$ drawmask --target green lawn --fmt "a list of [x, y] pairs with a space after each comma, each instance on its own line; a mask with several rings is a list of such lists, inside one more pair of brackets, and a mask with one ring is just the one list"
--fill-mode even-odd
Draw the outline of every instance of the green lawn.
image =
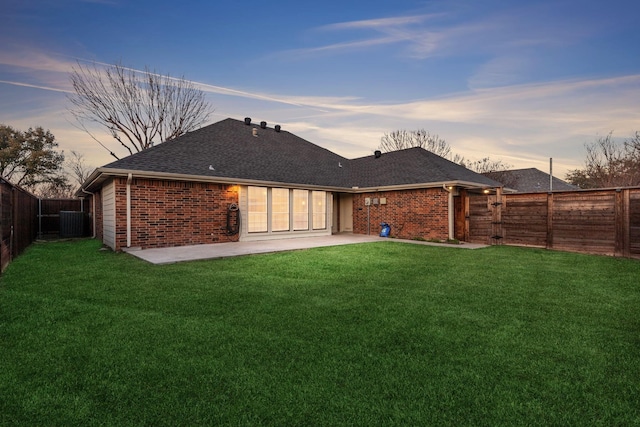
[[347, 425], [603, 425], [640, 425], [640, 261], [502, 246], [476, 250], [384, 242], [159, 266], [154, 266], [124, 254], [99, 251], [99, 242], [89, 241], [36, 244], [12, 263], [0, 280], [0, 425], [124, 425], [128, 426], [219, 425], [328, 426]]

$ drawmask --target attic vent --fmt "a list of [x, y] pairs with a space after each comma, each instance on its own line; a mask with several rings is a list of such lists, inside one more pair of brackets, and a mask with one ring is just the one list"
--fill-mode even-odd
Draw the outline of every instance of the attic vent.
[[280, 132], [281, 130], [281, 126], [279, 125], [275, 125], [275, 128], [274, 128], [276, 132]]
[[267, 125], [267, 122], [266, 121], [262, 121], [260, 122], [260, 126], [262, 129], [266, 129]]
[[249, 117], [245, 117], [244, 121], [245, 125], [250, 125], [251, 123], [251, 118]]
[[375, 152], [374, 150], [374, 154], [375, 158], [380, 158], [382, 153], [381, 152], [380, 150], [376, 150]]

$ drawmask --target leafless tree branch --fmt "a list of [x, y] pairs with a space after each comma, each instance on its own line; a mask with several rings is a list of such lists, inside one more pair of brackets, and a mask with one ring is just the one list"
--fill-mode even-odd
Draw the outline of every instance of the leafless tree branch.
[[640, 185], [640, 132], [636, 132], [632, 137], [620, 143], [615, 141], [612, 131], [607, 136], [598, 138], [594, 143], [584, 145], [586, 149], [585, 168], [571, 171], [567, 174], [566, 179], [573, 184], [585, 188], [596, 188], [619, 187], [636, 186]]
[[104, 127], [115, 140], [130, 154], [148, 149], [155, 144], [172, 139], [197, 128], [207, 121], [212, 111], [205, 98], [204, 92], [196, 88], [194, 84], [182, 78], [175, 78], [168, 75], [161, 75], [147, 68], [142, 72], [125, 67], [121, 63], [104, 67], [96, 65], [86, 66], [79, 63], [71, 71], [70, 80], [75, 92], [67, 97], [72, 105], [70, 112], [86, 131], [88, 123], [94, 123]]

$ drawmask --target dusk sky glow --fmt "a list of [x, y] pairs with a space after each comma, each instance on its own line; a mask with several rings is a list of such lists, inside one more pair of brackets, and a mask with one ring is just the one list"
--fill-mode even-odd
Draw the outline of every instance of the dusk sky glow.
[[[554, 157], [554, 174], [562, 179], [568, 170], [583, 167], [586, 144], [613, 131], [616, 138], [625, 139], [640, 129], [640, 3], [632, 0], [592, 1], [565, 0], [489, 1], [462, 0], [442, 1], [395, 0], [299, 2], [282, 1], [204, 2], [175, 2], [108, 0], [3, 0], [0, 34], [0, 123], [22, 130], [39, 125], [52, 131], [64, 151], [76, 150], [83, 153], [88, 163], [96, 167], [112, 161], [109, 153], [73, 124], [66, 93], [71, 90], [68, 73], [75, 63], [116, 63], [142, 71], [146, 66], [157, 72], [191, 80], [204, 90], [214, 110], [210, 123], [226, 118], [264, 120], [348, 158], [372, 155], [385, 131], [424, 129], [445, 139], [455, 152], [473, 161], [487, 156], [519, 168], [535, 167], [548, 172], [549, 157]], [[97, 130], [99, 139], [124, 157], [111, 137]]]

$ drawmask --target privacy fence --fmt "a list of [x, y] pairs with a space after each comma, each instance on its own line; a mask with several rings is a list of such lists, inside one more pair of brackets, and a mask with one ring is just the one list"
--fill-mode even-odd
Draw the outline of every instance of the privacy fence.
[[3, 272], [12, 258], [22, 253], [27, 246], [33, 242], [37, 234], [37, 217], [38, 199], [29, 193], [3, 180], [0, 180], [0, 225], [1, 231], [0, 254], [0, 268]]
[[512, 194], [470, 195], [465, 208], [465, 216], [468, 221], [468, 241], [478, 243], [529, 246], [623, 257], [640, 258], [640, 188], [625, 188], [621, 189], [587, 190], [570, 192]]
[[83, 211], [82, 201], [77, 199], [40, 199], [26, 191], [5, 181], [0, 179], [0, 229], [1, 234], [0, 249], [0, 271], [4, 270], [11, 260], [20, 254], [38, 237], [60, 236], [61, 214], [65, 217], [65, 212]]

